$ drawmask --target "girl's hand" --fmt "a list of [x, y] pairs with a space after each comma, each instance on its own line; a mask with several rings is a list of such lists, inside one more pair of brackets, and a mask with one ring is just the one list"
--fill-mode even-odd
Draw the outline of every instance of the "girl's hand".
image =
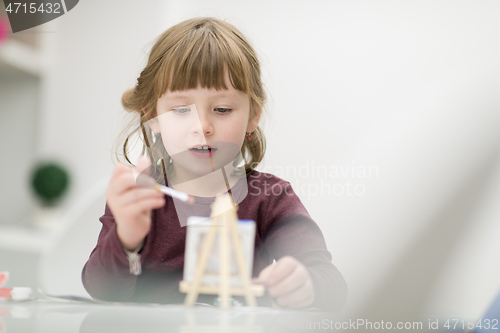
[[[137, 186], [131, 167], [121, 163], [119, 163], [115, 168], [106, 193], [108, 205], [115, 219], [118, 236], [122, 244], [127, 250], [132, 251], [138, 247], [149, 232], [151, 224], [151, 210], [157, 208], [162, 207], [165, 203], [164, 194], [159, 191], [152, 189], [147, 189]], [[148, 163], [141, 159], [136, 167], [140, 168], [141, 164]]]
[[277, 304], [284, 307], [297, 308], [304, 307], [312, 304], [315, 298], [314, 293], [313, 283], [306, 267], [293, 257], [289, 256], [285, 256], [280, 259], [274, 264], [269, 265], [260, 272], [258, 280], [262, 282], [272, 297], [276, 298]]

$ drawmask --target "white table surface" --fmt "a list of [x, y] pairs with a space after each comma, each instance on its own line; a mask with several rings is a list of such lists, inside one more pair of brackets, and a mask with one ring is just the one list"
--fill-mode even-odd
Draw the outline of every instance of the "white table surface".
[[19, 302], [9, 301], [0, 301], [0, 332], [11, 332], [28, 333], [32, 332], [69, 333], [75, 332], [92, 333], [163, 332], [219, 332], [255, 333], [262, 332], [286, 332], [295, 331], [294, 327], [295, 323], [317, 321], [333, 318], [338, 315], [316, 311], [299, 311], [284, 309], [239, 307], [225, 310], [214, 307], [200, 306], [189, 308], [182, 305], [146, 305], [118, 303], [114, 304], [99, 304], [39, 299], [39, 300]]

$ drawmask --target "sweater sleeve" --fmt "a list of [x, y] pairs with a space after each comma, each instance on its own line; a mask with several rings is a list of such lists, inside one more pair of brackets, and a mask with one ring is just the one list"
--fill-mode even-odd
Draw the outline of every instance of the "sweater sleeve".
[[[122, 246], [117, 234], [115, 220], [107, 204], [106, 205], [104, 215], [99, 219], [102, 224], [102, 228], [96, 245], [82, 271], [82, 281], [85, 288], [90, 295], [94, 298], [109, 301], [125, 301], [129, 299], [134, 292], [137, 279], [137, 275], [130, 274], [129, 260]], [[139, 253], [143, 262], [144, 258], [148, 251], [149, 245], [146, 239], [143, 247]]]
[[[318, 226], [311, 218], [298, 197], [293, 191], [289, 182], [281, 180], [272, 187], [276, 190], [270, 193], [269, 205], [260, 231], [266, 248], [275, 260], [287, 255], [295, 257], [308, 269], [314, 286], [315, 300], [312, 306], [329, 311], [340, 311], [344, 306], [347, 296], [347, 285], [341, 273], [331, 262], [332, 256], [328, 250], [322, 233]], [[282, 190], [277, 192], [278, 185]]]

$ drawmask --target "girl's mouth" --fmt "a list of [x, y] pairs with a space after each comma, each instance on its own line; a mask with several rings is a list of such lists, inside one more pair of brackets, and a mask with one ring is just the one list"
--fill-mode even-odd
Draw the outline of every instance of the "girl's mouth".
[[196, 157], [202, 159], [207, 159], [211, 157], [217, 150], [216, 148], [205, 146], [196, 146], [188, 150]]

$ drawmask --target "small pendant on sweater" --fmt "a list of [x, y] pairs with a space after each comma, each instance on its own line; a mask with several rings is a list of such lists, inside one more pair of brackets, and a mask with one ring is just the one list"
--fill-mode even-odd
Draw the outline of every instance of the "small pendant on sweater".
[[130, 273], [134, 275], [140, 275], [142, 271], [141, 267], [141, 263], [140, 260], [141, 256], [139, 254], [135, 253], [128, 253], [127, 256], [129, 261]]

